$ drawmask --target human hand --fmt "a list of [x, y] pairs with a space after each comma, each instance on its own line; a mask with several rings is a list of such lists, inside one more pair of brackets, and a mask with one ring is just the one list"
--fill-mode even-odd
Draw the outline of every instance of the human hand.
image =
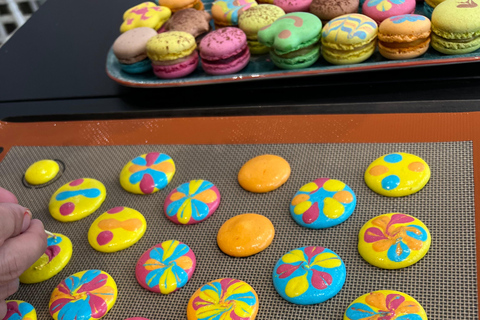
[[42, 222], [36, 219], [32, 219], [31, 211], [19, 205], [15, 196], [10, 192], [0, 187], [0, 295], [0, 319], [4, 318], [7, 312], [7, 308], [5, 299], [17, 291], [19, 286], [19, 276], [39, 258], [45, 251], [47, 247], [47, 237]]

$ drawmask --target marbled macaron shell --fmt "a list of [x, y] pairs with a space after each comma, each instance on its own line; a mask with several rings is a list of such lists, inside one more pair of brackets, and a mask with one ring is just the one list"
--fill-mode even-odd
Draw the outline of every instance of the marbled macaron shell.
[[314, 14], [321, 19], [322, 22], [325, 23], [337, 17], [345, 14], [354, 13], [358, 12], [360, 3], [359, 4], [359, 0], [313, 0], [310, 6], [310, 12]]
[[271, 24], [261, 29], [258, 33], [258, 37], [260, 42], [274, 49], [277, 54], [281, 55], [306, 47], [315, 43], [319, 40], [322, 27], [322, 23], [318, 17], [310, 13], [302, 12], [296, 12], [284, 15]]
[[416, 6], [416, 0], [366, 0], [362, 6], [362, 13], [366, 15], [374, 20], [379, 24], [384, 20], [390, 17], [405, 14], [413, 14], [415, 10]]
[[165, 31], [181, 31], [189, 33], [196, 37], [210, 30], [210, 25], [209, 23], [212, 18], [208, 12], [191, 8], [188, 8], [175, 12], [165, 25]]
[[143, 60], [147, 58], [146, 49], [146, 44], [150, 38], [154, 37], [157, 33], [153, 28], [145, 27], [140, 27], [133, 29], [129, 30], [119, 36], [115, 41], [112, 48], [115, 55], [120, 63], [128, 64], [132, 64], [139, 61]]
[[312, 0], [273, 0], [273, 4], [283, 9], [286, 13], [299, 12], [308, 12], [310, 6], [312, 2]]

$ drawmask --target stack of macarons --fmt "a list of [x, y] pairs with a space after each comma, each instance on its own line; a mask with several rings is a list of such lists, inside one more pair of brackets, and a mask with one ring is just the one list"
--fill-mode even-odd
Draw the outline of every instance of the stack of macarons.
[[153, 0], [156, 2], [143, 2], [125, 11], [120, 29], [121, 34], [115, 41], [112, 49], [123, 71], [129, 73], [153, 72], [158, 78], [174, 78], [186, 76], [197, 70], [210, 75], [224, 75], [238, 72], [247, 66], [252, 55], [270, 55], [268, 60], [280, 69], [296, 69], [310, 67], [320, 60], [337, 65], [361, 63], [379, 52], [375, 59], [388, 59], [392, 60], [416, 58], [426, 53], [430, 47], [443, 54], [466, 54], [480, 49], [480, 5], [476, 4], [479, 0], [425, 0], [425, 6], [431, 7], [431, 18], [429, 20], [430, 10], [422, 15], [413, 13], [416, 7], [416, 0], [212, 0], [211, 13], [206, 11], [202, 0]]

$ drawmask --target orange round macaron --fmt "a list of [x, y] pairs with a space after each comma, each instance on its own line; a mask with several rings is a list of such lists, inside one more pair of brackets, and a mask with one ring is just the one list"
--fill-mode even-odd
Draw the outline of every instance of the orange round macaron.
[[419, 57], [427, 51], [430, 43], [431, 23], [429, 19], [423, 15], [411, 14], [405, 14], [392, 17], [383, 20], [379, 27], [378, 34], [378, 43], [380, 55], [388, 59], [409, 59]]
[[159, 5], [167, 7], [174, 13], [180, 10], [189, 8], [193, 8], [197, 10], [204, 10], [204, 6], [202, 1], [200, 0], [160, 0], [158, 1]]
[[250, 213], [246, 213], [231, 218], [225, 222], [219, 230], [217, 236], [217, 243], [222, 252], [228, 255], [236, 257], [247, 257], [259, 253], [268, 247], [273, 240], [275, 232], [272, 222], [266, 217], [258, 214]]
[[289, 163], [283, 158], [279, 156], [266, 154], [267, 155], [261, 155], [251, 159], [242, 166], [238, 174], [238, 183], [247, 191], [258, 193], [264, 193], [275, 190], [284, 184], [290, 176], [291, 170]]

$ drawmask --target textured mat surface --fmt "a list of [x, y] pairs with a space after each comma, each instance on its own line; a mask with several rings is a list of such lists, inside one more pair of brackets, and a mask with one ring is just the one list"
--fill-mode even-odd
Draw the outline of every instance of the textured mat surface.
[[[430, 319], [478, 319], [477, 306], [477, 281], [475, 241], [472, 146], [470, 142], [446, 143], [382, 144], [207, 145], [121, 146], [97, 147], [14, 147], [0, 164], [0, 185], [15, 193], [21, 204], [31, 209], [35, 217], [43, 221], [47, 230], [65, 234], [72, 240], [74, 247], [73, 259], [60, 274], [45, 282], [32, 285], [22, 285], [18, 293], [10, 298], [26, 300], [36, 307], [39, 319], [50, 319], [48, 312], [49, 297], [55, 286], [69, 275], [87, 269], [101, 269], [113, 276], [119, 288], [119, 299], [104, 319], [122, 319], [139, 316], [155, 319], [185, 319], [188, 300], [193, 293], [204, 284], [217, 278], [230, 277], [246, 281], [255, 288], [259, 296], [260, 308], [256, 319], [342, 319], [346, 307], [357, 297], [374, 290], [388, 289], [402, 291], [414, 297], [423, 305]], [[299, 306], [288, 303], [277, 294], [272, 284], [272, 271], [277, 260], [289, 250], [307, 245], [327, 247], [339, 254], [346, 264], [347, 278], [345, 285], [337, 296], [319, 305]], [[357, 233], [366, 220], [388, 212], [400, 212], [416, 216], [429, 227], [433, 239], [431, 248], [426, 257], [413, 266], [398, 270], [383, 270], [367, 264], [357, 252]], [[357, 195], [358, 203], [354, 213], [346, 222], [327, 230], [312, 230], [301, 227], [294, 222], [289, 213], [289, 202], [301, 186], [320, 177], [334, 178], [347, 183]], [[192, 278], [183, 289], [169, 295], [154, 294], [143, 289], [136, 281], [134, 271], [136, 262], [142, 253], [152, 246], [167, 239], [175, 239], [190, 245], [197, 257], [197, 268]], [[365, 168], [377, 157], [390, 152], [409, 152], [421, 157], [431, 166], [432, 178], [425, 188], [416, 194], [402, 198], [388, 198], [375, 194], [363, 182]], [[102, 213], [115, 206], [126, 206], [141, 211], [147, 219], [148, 226], [144, 237], [134, 246], [116, 253], [106, 254], [95, 251], [87, 242], [87, 233], [91, 223]], [[266, 215], [273, 223], [277, 231], [272, 245], [263, 252], [249, 258], [233, 258], [221, 253], [216, 244], [216, 233], [225, 220], [235, 215], [250, 212]], [[192, 179], [206, 179], [217, 185], [222, 197], [219, 210], [207, 220], [197, 225], [185, 226], [174, 225], [164, 216], [162, 208], [165, 197], [173, 188]], [[99, 210], [83, 220], [70, 223], [61, 223], [53, 219], [48, 212], [48, 203], [52, 194], [63, 184], [81, 177], [95, 178], [103, 182], [107, 189], [107, 198]], [[164, 189], [152, 195], [144, 196], [129, 194], [121, 188], [118, 179], [122, 167], [134, 157], [153, 150], [169, 154], [176, 161], [177, 171], [171, 183]], [[255, 156], [268, 153], [283, 156], [291, 164], [292, 174], [287, 183], [278, 190], [265, 194], [255, 194], [244, 191], [237, 183], [237, 172], [246, 161]], [[22, 183], [22, 174], [32, 162], [46, 158], [59, 159], [65, 163], [66, 169], [62, 177], [50, 185], [39, 189], [28, 189]]]

